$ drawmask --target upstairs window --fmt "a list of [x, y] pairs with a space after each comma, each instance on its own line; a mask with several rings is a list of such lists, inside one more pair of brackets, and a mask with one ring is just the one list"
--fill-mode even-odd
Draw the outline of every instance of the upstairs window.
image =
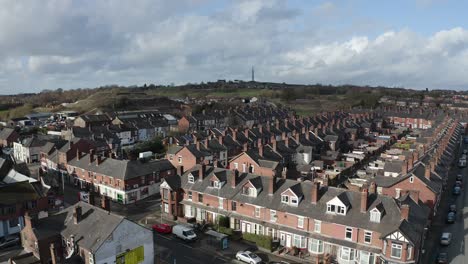
[[368, 244], [370, 244], [372, 239], [372, 232], [368, 231], [365, 231], [364, 234], [364, 242]]
[[242, 188], [242, 194], [245, 195], [255, 197], [256, 195], [256, 193], [254, 188], [245, 186], [245, 187]]
[[277, 218], [277, 214], [275, 210], [270, 210], [270, 221], [272, 222], [276, 222]]
[[198, 197], [198, 201], [199, 203], [203, 203], [203, 194], [200, 194], [199, 192]]
[[394, 243], [393, 242], [391, 249], [391, 257], [397, 259], [401, 259], [402, 253], [402, 245]]
[[345, 239], [348, 240], [352, 240], [353, 229], [350, 227], [346, 227], [345, 232]]
[[381, 213], [376, 209], [375, 209], [370, 212], [370, 221], [376, 223], [380, 223], [381, 217]]
[[304, 226], [304, 217], [298, 217], [298, 225], [297, 223], [298, 228], [303, 228]]
[[327, 213], [334, 213], [344, 215], [346, 214], [346, 208], [343, 206], [336, 205], [332, 204], [327, 204]]
[[314, 223], [314, 232], [319, 233], [321, 232], [321, 221], [315, 220]]
[[211, 181], [211, 187], [216, 188], [220, 188], [221, 187], [221, 183], [218, 181]]
[[192, 191], [188, 191], [188, 200], [190, 200], [191, 202], [192, 198]]
[[231, 204], [231, 209], [232, 211], [236, 211], [237, 207], [237, 203], [234, 201], [232, 201]]

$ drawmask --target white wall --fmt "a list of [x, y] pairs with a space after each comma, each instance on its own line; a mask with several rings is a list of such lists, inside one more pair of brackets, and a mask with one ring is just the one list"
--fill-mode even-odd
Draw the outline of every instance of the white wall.
[[[127, 250], [131, 250], [140, 246], [144, 245], [144, 259], [143, 264], [154, 264], [154, 249], [153, 232], [135, 223], [128, 220], [123, 220], [120, 225], [116, 228], [111, 236], [105, 241], [94, 255], [95, 261], [96, 264], [105, 263], [114, 263], [117, 255], [121, 254]], [[116, 252], [119, 248], [120, 252]]]

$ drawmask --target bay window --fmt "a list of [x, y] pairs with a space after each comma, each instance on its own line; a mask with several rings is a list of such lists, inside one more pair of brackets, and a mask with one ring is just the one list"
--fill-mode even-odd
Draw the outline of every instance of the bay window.
[[401, 259], [402, 253], [402, 245], [394, 243], [392, 243], [391, 250], [391, 257], [397, 259]]
[[323, 253], [323, 241], [315, 239], [309, 239], [309, 251], [316, 254], [320, 254]]

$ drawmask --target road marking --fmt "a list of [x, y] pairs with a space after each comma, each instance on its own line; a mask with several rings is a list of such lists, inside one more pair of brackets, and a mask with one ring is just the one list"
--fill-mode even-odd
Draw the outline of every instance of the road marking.
[[160, 235], [157, 235], [157, 237], [159, 237], [163, 238], [167, 240], [174, 240], [171, 238]]
[[183, 243], [181, 245], [188, 248], [193, 249], [193, 247]]

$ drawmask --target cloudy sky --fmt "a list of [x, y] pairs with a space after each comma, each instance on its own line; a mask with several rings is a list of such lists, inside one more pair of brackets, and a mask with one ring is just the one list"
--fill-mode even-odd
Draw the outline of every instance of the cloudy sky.
[[456, 0], [405, 0], [377, 1], [351, 0], [347, 1], [293, 0], [136, 0], [129, 1], [107, 0], [56, 0], [32, 1], [0, 0], [0, 93], [38, 92], [44, 89], [92, 87], [109, 84], [125, 85], [151, 83], [162, 84], [210, 81], [221, 79], [250, 79], [250, 68], [255, 66], [256, 80], [267, 81], [312, 84], [316, 83], [400, 86], [415, 88], [468, 89], [468, 2]]

